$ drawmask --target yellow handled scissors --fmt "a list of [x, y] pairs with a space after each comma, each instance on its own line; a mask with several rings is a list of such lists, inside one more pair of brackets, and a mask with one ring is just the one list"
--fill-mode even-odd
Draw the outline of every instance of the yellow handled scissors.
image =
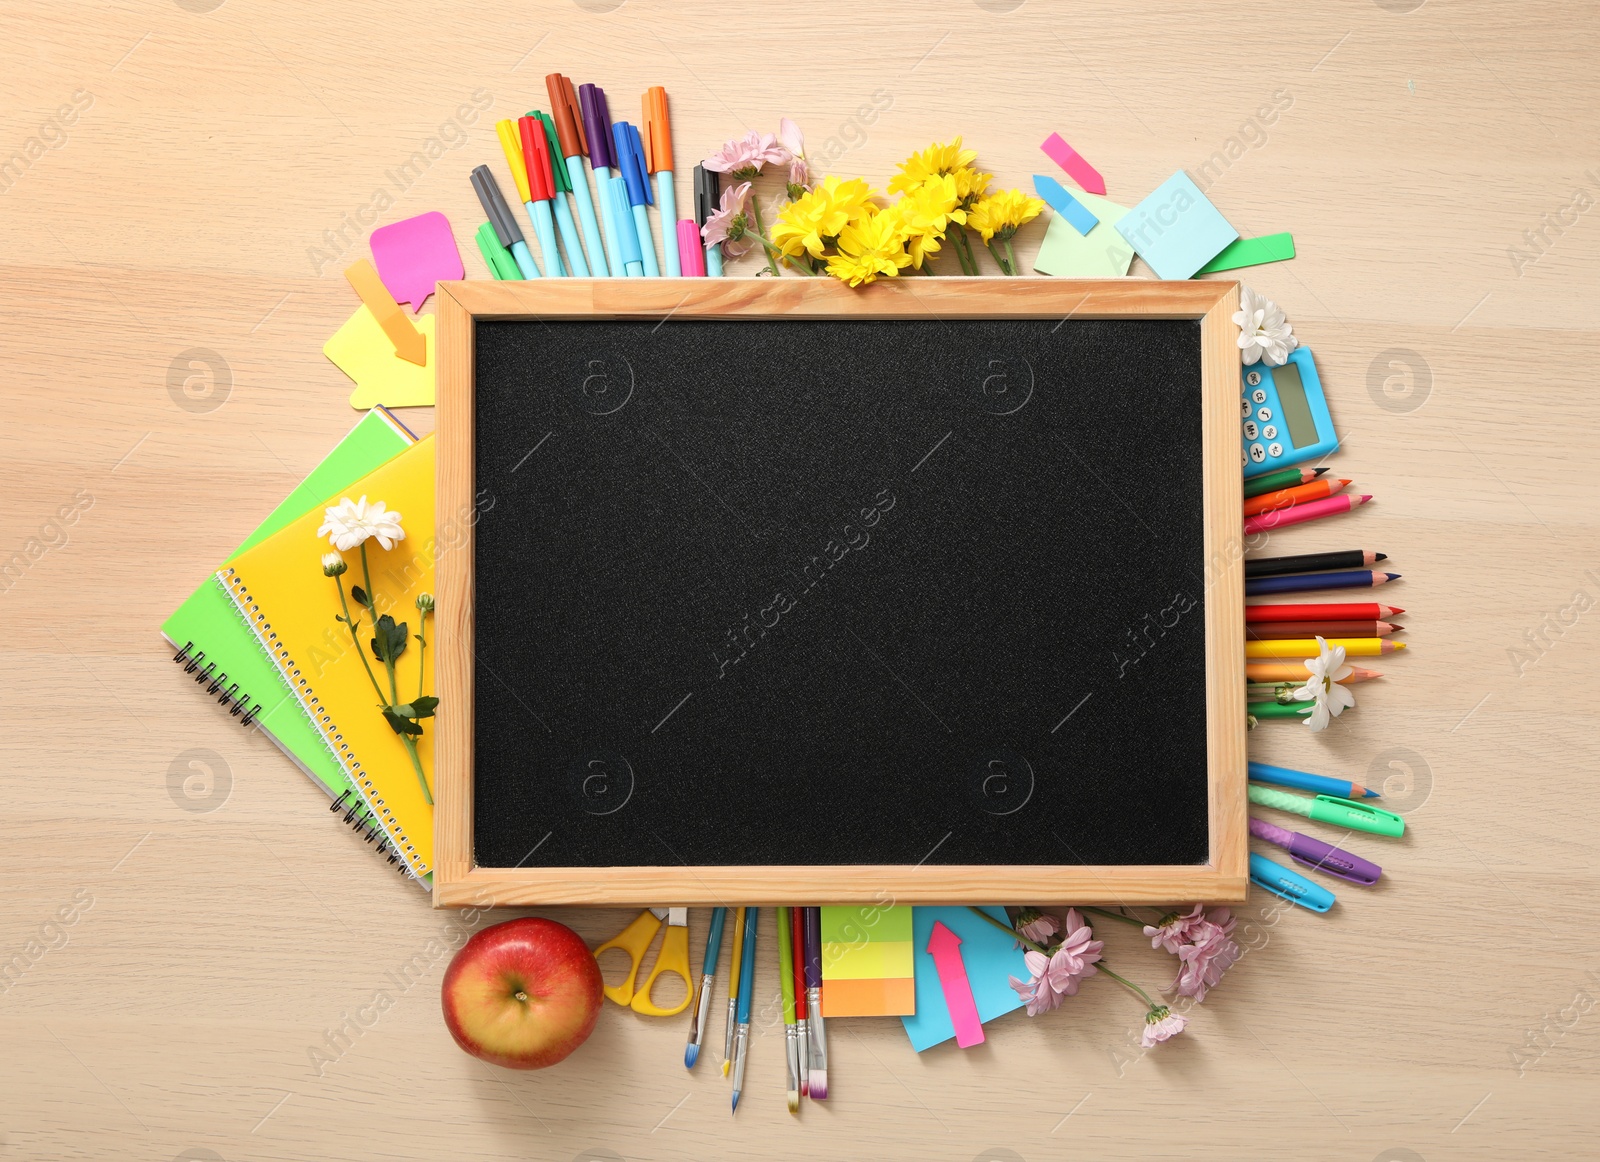
[[[634, 1011], [651, 1016], [671, 1016], [686, 1010], [694, 997], [694, 987], [691, 982], [686, 907], [648, 908], [619, 934], [593, 951], [597, 959], [606, 951], [616, 949], [629, 954], [631, 965], [625, 977], [617, 986], [605, 985], [605, 995], [618, 1004], [631, 1006]], [[685, 997], [672, 1008], [659, 1008], [650, 998], [657, 979], [665, 972], [678, 975], [685, 985]], [[653, 968], [641, 987], [636, 990], [635, 981], [646, 951], [661, 928], [663, 919], [666, 923], [666, 931]]]

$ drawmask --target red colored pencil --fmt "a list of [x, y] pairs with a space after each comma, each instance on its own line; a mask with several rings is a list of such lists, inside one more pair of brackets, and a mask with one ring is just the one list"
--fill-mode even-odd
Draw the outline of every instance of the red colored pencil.
[[1245, 499], [1243, 515], [1248, 517], [1291, 505], [1304, 503], [1336, 494], [1353, 482], [1349, 479], [1327, 478]]
[[1247, 623], [1245, 633], [1247, 640], [1266, 640], [1321, 637], [1385, 637], [1403, 627], [1384, 621], [1303, 621], [1295, 622]]
[[794, 954], [792, 959], [794, 980], [795, 1012], [799, 1043], [800, 1089], [802, 1096], [809, 1097], [810, 1090], [809, 1067], [810, 1048], [808, 1043], [809, 1029], [805, 974], [804, 939], [805, 928], [804, 907], [792, 907], [790, 911]]
[[1246, 604], [1245, 609], [1246, 622], [1250, 623], [1313, 620], [1352, 621], [1366, 621], [1385, 620], [1394, 615], [1404, 613], [1405, 609], [1374, 603], [1291, 603], [1287, 604]]
[[1373, 497], [1369, 494], [1359, 496], [1339, 495], [1271, 511], [1245, 520], [1242, 534], [1248, 535], [1349, 511], [1370, 501]]

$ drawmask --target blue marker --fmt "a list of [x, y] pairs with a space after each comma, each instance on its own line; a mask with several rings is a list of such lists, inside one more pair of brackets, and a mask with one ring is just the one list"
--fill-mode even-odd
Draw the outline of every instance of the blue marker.
[[643, 274], [648, 277], [658, 277], [662, 274], [657, 260], [646, 207], [654, 201], [648, 179], [643, 143], [638, 128], [626, 122], [617, 122], [612, 126], [616, 158], [626, 192], [626, 198], [642, 259]]
[[540, 278], [541, 274], [508, 205], [505, 200], [492, 173], [486, 165], [480, 165], [471, 172], [470, 180], [500, 244], [509, 251], [525, 279]]
[[1250, 878], [1252, 883], [1281, 898], [1320, 913], [1326, 913], [1336, 901], [1336, 897], [1326, 889], [1295, 872], [1252, 852], [1249, 857]]
[[1037, 194], [1073, 226], [1080, 235], [1088, 235], [1099, 223], [1099, 219], [1057, 181], [1047, 175], [1034, 175], [1034, 182]]
[[627, 182], [621, 177], [612, 177], [603, 184], [601, 202], [607, 221], [611, 224], [616, 248], [612, 256], [614, 267], [620, 267], [623, 274], [630, 277], [638, 277], [644, 274], [641, 246], [628, 202]]

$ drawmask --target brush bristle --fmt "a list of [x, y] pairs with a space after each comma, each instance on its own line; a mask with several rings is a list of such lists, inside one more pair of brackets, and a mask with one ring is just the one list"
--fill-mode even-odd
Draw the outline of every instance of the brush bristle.
[[796, 1090], [788, 1090], [786, 1096], [788, 1111], [792, 1114], [797, 1114], [799, 1110], [800, 1100], [799, 1092]]
[[730, 1073], [730, 1068], [731, 1062], [726, 1059], [722, 1062], [721, 1071], [723, 1076], [728, 1077]]
[[827, 1096], [827, 1070], [814, 1068], [810, 1072], [810, 1098], [814, 1100], [825, 1100]]
[[686, 1046], [684, 1058], [684, 1063], [686, 1068], [692, 1069], [695, 1065], [697, 1061], [699, 1050], [699, 1045], [691, 1044]]

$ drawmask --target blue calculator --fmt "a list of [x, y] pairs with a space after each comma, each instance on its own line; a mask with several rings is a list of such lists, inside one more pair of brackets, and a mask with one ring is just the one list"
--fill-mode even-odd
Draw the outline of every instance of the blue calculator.
[[1241, 411], [1243, 476], [1248, 479], [1331, 453], [1339, 443], [1310, 349], [1301, 346], [1290, 353], [1284, 365], [1273, 368], [1261, 363], [1242, 367]]

